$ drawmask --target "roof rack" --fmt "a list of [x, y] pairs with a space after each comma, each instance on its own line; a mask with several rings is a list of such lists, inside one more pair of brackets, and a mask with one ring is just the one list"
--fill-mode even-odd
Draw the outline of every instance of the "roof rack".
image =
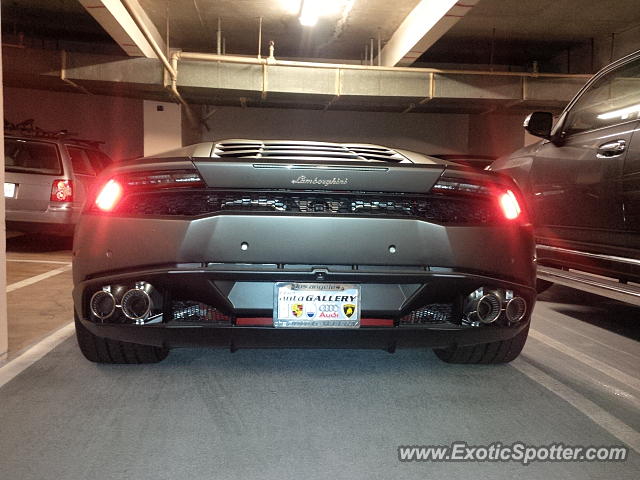
[[85, 144], [92, 147], [97, 148], [101, 145], [105, 144], [105, 141], [90, 140], [86, 139], [74, 138], [65, 138], [66, 141], [77, 143]]
[[67, 129], [56, 131], [49, 131], [42, 129], [34, 124], [34, 119], [28, 119], [18, 123], [12, 123], [5, 119], [4, 122], [4, 127], [5, 133], [16, 134], [23, 136], [38, 138], [59, 139], [64, 139], [71, 142], [84, 144], [96, 148], [100, 145], [106, 143], [103, 141], [92, 140], [69, 137], [71, 135], [75, 135], [75, 133], [70, 133]]

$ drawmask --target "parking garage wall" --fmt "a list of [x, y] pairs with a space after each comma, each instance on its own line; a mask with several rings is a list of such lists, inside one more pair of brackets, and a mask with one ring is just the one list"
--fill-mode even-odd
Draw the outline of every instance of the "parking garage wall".
[[115, 159], [124, 159], [143, 155], [143, 115], [142, 100], [129, 98], [27, 89], [4, 87], [5, 113], [4, 118], [14, 123], [33, 118], [37, 126], [46, 130], [57, 130], [66, 129], [81, 138], [104, 141], [103, 150]]
[[640, 49], [640, 24], [628, 29], [594, 38], [592, 42], [586, 42], [582, 45], [578, 45], [559, 52], [550, 62], [551, 71], [566, 73], [594, 73], [611, 62], [630, 54]]
[[469, 121], [469, 138], [468, 149], [469, 153], [480, 155], [488, 155], [496, 157], [508, 154], [538, 139], [527, 134], [522, 126], [526, 113], [512, 114], [504, 114], [488, 113], [490, 114], [471, 115]]
[[209, 131], [203, 130], [201, 140], [215, 140], [227, 138], [249, 138], [307, 140], [374, 143], [431, 154], [466, 153], [468, 138], [469, 115], [461, 114], [389, 113], [381, 112], [326, 111], [287, 109], [219, 107], [208, 121]]

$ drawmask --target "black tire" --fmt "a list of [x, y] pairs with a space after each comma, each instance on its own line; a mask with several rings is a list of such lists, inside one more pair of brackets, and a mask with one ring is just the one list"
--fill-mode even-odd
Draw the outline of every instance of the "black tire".
[[536, 281], [536, 290], [538, 294], [545, 292], [547, 290], [554, 285], [554, 283], [546, 280], [538, 279]]
[[471, 346], [465, 346], [451, 347], [444, 349], [434, 349], [434, 352], [438, 358], [448, 363], [463, 364], [492, 364], [507, 363], [512, 361], [520, 354], [526, 342], [528, 336], [529, 326], [513, 338], [502, 341], [493, 342]]
[[156, 363], [165, 359], [168, 355], [170, 349], [166, 348], [130, 343], [108, 339], [97, 336], [92, 333], [75, 317], [76, 338], [80, 349], [87, 360], [97, 363], [116, 364], [133, 364]]

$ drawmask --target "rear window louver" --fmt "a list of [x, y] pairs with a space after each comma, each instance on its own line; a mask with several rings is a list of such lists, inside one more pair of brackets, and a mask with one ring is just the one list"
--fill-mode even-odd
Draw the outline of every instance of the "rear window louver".
[[223, 142], [215, 145], [213, 155], [222, 158], [274, 158], [299, 160], [345, 159], [365, 161], [386, 161], [397, 162], [406, 161], [406, 158], [395, 151], [387, 148], [368, 145], [360, 145], [302, 142]]

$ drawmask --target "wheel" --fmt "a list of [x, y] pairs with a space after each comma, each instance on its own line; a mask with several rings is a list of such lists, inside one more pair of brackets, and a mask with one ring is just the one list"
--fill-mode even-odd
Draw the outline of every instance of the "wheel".
[[113, 340], [96, 336], [92, 333], [75, 317], [76, 338], [80, 349], [84, 356], [90, 361], [98, 363], [119, 364], [132, 364], [155, 363], [162, 361], [168, 356], [169, 350], [168, 348], [157, 347]]
[[514, 337], [507, 340], [469, 346], [450, 347], [445, 349], [434, 349], [434, 352], [438, 358], [448, 363], [467, 364], [489, 364], [508, 363], [515, 359], [521, 352], [525, 344], [528, 335], [529, 327], [528, 326]]
[[549, 289], [550, 287], [554, 285], [553, 282], [552, 282], [545, 280], [540, 279], [536, 279], [536, 290], [538, 294], [542, 293]]

